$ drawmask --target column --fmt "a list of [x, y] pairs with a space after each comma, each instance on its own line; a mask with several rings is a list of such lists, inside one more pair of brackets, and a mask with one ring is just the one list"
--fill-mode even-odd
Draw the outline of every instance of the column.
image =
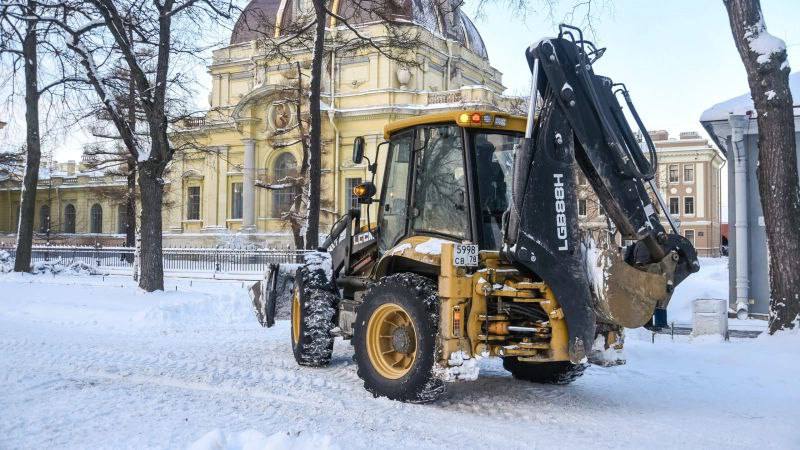
[[244, 146], [243, 175], [243, 211], [242, 232], [253, 232], [256, 230], [255, 225], [255, 194], [254, 190], [255, 174], [255, 140], [251, 139], [242, 139]]

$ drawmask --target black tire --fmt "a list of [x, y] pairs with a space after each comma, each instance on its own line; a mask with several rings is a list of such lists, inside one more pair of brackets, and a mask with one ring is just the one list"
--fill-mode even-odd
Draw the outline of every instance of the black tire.
[[519, 361], [517, 357], [503, 357], [503, 367], [513, 375], [515, 379], [539, 383], [565, 385], [574, 381], [582, 375], [588, 366], [588, 364], [574, 364], [569, 361], [546, 362], [542, 363], [528, 362]]
[[[330, 362], [333, 348], [334, 338], [332, 331], [335, 326], [334, 319], [338, 300], [336, 295], [331, 291], [329, 282], [321, 269], [312, 270], [307, 266], [301, 266], [296, 273], [292, 300], [291, 335], [291, 342], [294, 356], [297, 363], [304, 366], [318, 367], [327, 366]], [[294, 307], [295, 297], [298, 301], [298, 307]]]
[[[438, 400], [445, 392], [445, 385], [442, 379], [436, 376], [434, 369], [437, 355], [440, 351], [436, 346], [439, 320], [439, 301], [436, 284], [427, 278], [411, 273], [400, 273], [385, 277], [370, 287], [364, 296], [364, 301], [359, 307], [354, 327], [353, 342], [359, 377], [364, 381], [364, 387], [376, 397], [384, 396], [390, 399], [415, 403], [426, 403]], [[388, 378], [380, 373], [370, 356], [367, 342], [371, 319], [375, 318], [375, 312], [386, 308], [385, 304], [392, 308], [398, 306], [405, 312], [406, 317], [413, 326], [414, 356], [405, 374], [395, 379]]]

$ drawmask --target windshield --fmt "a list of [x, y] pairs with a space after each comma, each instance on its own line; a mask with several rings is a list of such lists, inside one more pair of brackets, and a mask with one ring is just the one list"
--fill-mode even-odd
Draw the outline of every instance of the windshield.
[[495, 250], [500, 249], [502, 242], [502, 217], [511, 202], [511, 191], [514, 156], [517, 149], [521, 147], [524, 139], [523, 134], [479, 131], [471, 134], [477, 170], [480, 219], [483, 238], [482, 249]]

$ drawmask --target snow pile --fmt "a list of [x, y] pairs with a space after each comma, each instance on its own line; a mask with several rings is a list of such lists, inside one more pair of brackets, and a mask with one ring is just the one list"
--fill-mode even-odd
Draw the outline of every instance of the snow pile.
[[473, 381], [478, 379], [480, 369], [478, 365], [477, 358], [472, 358], [466, 353], [462, 351], [455, 351], [450, 354], [447, 368], [435, 367], [436, 375], [446, 382], [461, 381]]
[[784, 41], [768, 33], [762, 16], [758, 22], [750, 26], [745, 33], [745, 38], [748, 42], [750, 50], [758, 54], [757, 63], [762, 65], [769, 62], [773, 54], [777, 54], [786, 51], [786, 45]]
[[170, 329], [180, 329], [211, 328], [232, 325], [251, 325], [255, 322], [250, 301], [244, 289], [226, 294], [213, 295], [201, 293], [193, 293], [182, 291], [165, 291], [149, 293], [140, 292], [139, 295], [146, 297], [144, 304], [150, 305], [131, 316], [131, 323], [139, 325]]
[[441, 255], [441, 245], [453, 242], [437, 238], [430, 238], [430, 239], [415, 246], [415, 252], [422, 254], [437, 255]]
[[[750, 92], [715, 105], [703, 112], [700, 119], [701, 122], [727, 120], [729, 115], [744, 115], [748, 112], [754, 110], [754, 104]], [[789, 80], [790, 90], [794, 100], [794, 104], [800, 103], [800, 72], [796, 72], [789, 75]]]
[[340, 448], [333, 444], [329, 436], [314, 433], [310, 434], [278, 432], [268, 436], [254, 430], [248, 430], [238, 433], [225, 433], [218, 429], [209, 432], [192, 444], [188, 450], [299, 450], [303, 449], [324, 450], [332, 450]]
[[71, 275], [107, 275], [107, 273], [102, 272], [97, 268], [82, 262], [67, 262], [60, 258], [52, 261], [45, 261], [35, 262], [31, 264], [31, 274], [50, 274], [54, 275], [58, 274]]
[[0, 273], [11, 272], [13, 269], [14, 261], [11, 255], [6, 251], [0, 251]]
[[728, 258], [715, 258], [699, 257], [700, 271], [690, 275], [675, 289], [668, 306], [668, 320], [683, 324], [690, 324], [692, 320], [693, 301], [698, 298], [715, 299], [729, 299]]
[[304, 259], [306, 266], [310, 273], [314, 274], [318, 271], [323, 271], [326, 277], [326, 281], [331, 281], [333, 277], [333, 273], [331, 257], [330, 253], [315, 251], [304, 254]]

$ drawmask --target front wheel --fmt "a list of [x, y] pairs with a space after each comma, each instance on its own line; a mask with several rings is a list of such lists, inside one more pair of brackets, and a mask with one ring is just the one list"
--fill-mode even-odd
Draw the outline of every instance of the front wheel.
[[384, 396], [394, 400], [418, 403], [426, 403], [438, 399], [445, 391], [444, 382], [433, 373], [437, 353], [436, 340], [438, 332], [438, 312], [439, 302], [435, 283], [424, 277], [408, 272], [385, 277], [371, 287], [364, 296], [364, 301], [358, 310], [354, 330], [353, 342], [359, 377], [364, 381], [365, 388], [375, 396]]

